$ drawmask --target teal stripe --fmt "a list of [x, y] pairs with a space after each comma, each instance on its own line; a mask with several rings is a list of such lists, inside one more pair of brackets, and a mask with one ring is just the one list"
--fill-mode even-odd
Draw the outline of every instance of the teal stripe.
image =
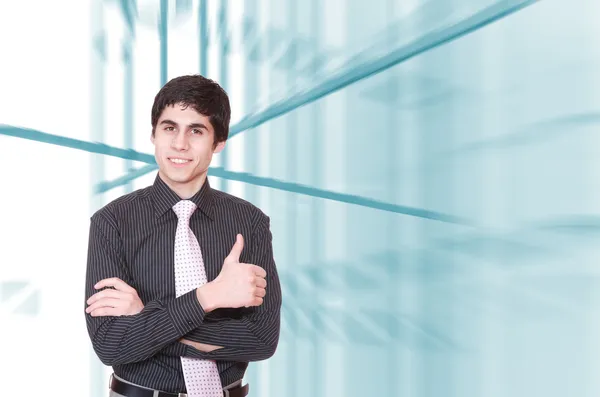
[[140, 153], [134, 150], [118, 148], [101, 143], [84, 141], [82, 140], [55, 135], [43, 132], [37, 130], [0, 124], [0, 135], [5, 135], [22, 138], [44, 143], [52, 144], [64, 147], [86, 151], [92, 153], [102, 154], [115, 157], [148, 163], [155, 163], [154, 155]]
[[160, 48], [160, 81], [161, 87], [166, 84], [168, 76], [168, 4], [167, 0], [160, 0], [160, 21], [159, 26]]
[[[335, 77], [312, 89], [275, 104], [262, 112], [247, 116], [240, 122], [230, 128], [229, 138], [242, 132], [259, 126], [273, 119], [314, 101], [346, 86], [422, 53], [430, 49], [457, 38], [476, 29], [484, 26], [536, 2], [536, 0], [528, 0], [526, 1], [503, 1], [489, 7], [451, 28], [442, 31], [435, 35], [427, 36], [420, 41], [401, 48], [378, 60], [364, 63], [353, 67], [339, 76]], [[201, 1], [199, 23], [206, 22], [206, 18], [202, 16], [202, 10], [205, 10], [205, 2]], [[201, 71], [206, 72], [206, 56], [201, 57]], [[166, 64], [161, 64], [165, 68], [160, 70], [166, 83]], [[205, 44], [201, 44], [202, 53], [205, 55]], [[132, 178], [144, 175], [138, 173], [130, 176]], [[123, 177], [123, 181], [128, 182], [131, 178]], [[154, 162], [154, 158], [144, 162]], [[114, 187], [121, 186], [110, 184]], [[164, 57], [166, 63], [166, 51]]]
[[135, 21], [137, 18], [137, 7], [134, 0], [120, 0], [119, 3], [120, 10], [126, 25], [132, 37], [134, 36], [135, 30]]
[[199, 38], [199, 52], [200, 56], [199, 63], [199, 73], [203, 76], [207, 76], [208, 65], [207, 64], [208, 43], [209, 37], [208, 37], [207, 14], [207, 0], [199, 0], [198, 12]]
[[[459, 23], [424, 36], [414, 42], [391, 51], [387, 55], [355, 65], [312, 88], [278, 102], [261, 112], [248, 116], [230, 129], [230, 138], [242, 132], [256, 127], [264, 123], [315, 101], [359, 81], [384, 71], [402, 62], [461, 37], [498, 20], [538, 1], [536, 0], [523, 0], [521, 1], [500, 1], [469, 17]], [[347, 68], [341, 66], [342, 70]]]
[[99, 194], [104, 193], [117, 187], [129, 184], [132, 181], [142, 176], [154, 171], [158, 170], [158, 165], [151, 164], [140, 168], [127, 174], [112, 181], [102, 182], [96, 185], [94, 189], [94, 193]]
[[[434, 211], [388, 203], [365, 197], [335, 192], [295, 183], [282, 181], [277, 179], [258, 176], [248, 173], [228, 171], [221, 167], [209, 167], [209, 175], [226, 179], [238, 181], [258, 186], [268, 187], [289, 192], [311, 196], [391, 212], [449, 223], [465, 225], [473, 225], [472, 221], [459, 217]], [[133, 150], [120, 149], [103, 144], [90, 142], [48, 134], [34, 130], [8, 126], [0, 124], [0, 135], [8, 135], [85, 151], [154, 164], [155, 160], [154, 156], [137, 152]], [[114, 181], [109, 183], [104, 182], [94, 189], [101, 194], [118, 183]], [[156, 169], [155, 167], [145, 167], [136, 171], [134, 177], [138, 177]], [[120, 186], [128, 175], [117, 180]]]

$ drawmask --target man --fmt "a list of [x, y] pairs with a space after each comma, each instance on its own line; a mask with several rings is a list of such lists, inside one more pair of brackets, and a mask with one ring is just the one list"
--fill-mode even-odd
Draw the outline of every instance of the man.
[[178, 77], [168, 82], [155, 97], [151, 115], [152, 133], [151, 137], [159, 170], [152, 185], [116, 199], [99, 210], [91, 217], [86, 278], [86, 323], [94, 350], [104, 364], [112, 367], [110, 396], [142, 397], [219, 396], [242, 397], [248, 394], [248, 385], [242, 386], [242, 379], [249, 362], [267, 359], [274, 354], [279, 340], [281, 297], [281, 289], [273, 256], [269, 217], [249, 202], [209, 187], [207, 173], [213, 154], [223, 150], [229, 132], [230, 106], [227, 94], [213, 81], [197, 75]]

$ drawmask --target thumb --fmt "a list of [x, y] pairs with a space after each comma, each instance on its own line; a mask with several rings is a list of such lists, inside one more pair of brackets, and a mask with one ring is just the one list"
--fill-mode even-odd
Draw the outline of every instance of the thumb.
[[244, 246], [244, 240], [242, 235], [241, 234], [237, 234], [236, 239], [236, 241], [232, 248], [231, 252], [229, 254], [226, 259], [230, 261], [240, 262], [239, 261], [239, 259]]

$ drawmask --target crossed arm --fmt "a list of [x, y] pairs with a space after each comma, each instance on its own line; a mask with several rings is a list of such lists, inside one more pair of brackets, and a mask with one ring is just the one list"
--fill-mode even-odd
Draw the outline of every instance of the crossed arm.
[[[273, 355], [278, 344], [280, 324], [281, 290], [272, 252], [272, 238], [267, 217], [263, 217], [255, 227], [250, 250], [251, 262], [260, 266], [266, 271], [266, 294], [261, 305], [247, 308], [233, 309], [218, 309], [212, 312], [201, 304], [197, 291], [193, 290], [170, 302], [155, 300], [141, 304], [134, 314], [126, 315], [113, 311], [86, 311], [86, 324], [95, 352], [103, 363], [110, 366], [146, 360], [159, 353], [171, 355], [234, 361], [257, 361], [266, 359]], [[137, 298], [137, 293], [127, 283], [129, 278], [116, 223], [110, 216], [96, 214], [91, 220], [86, 277], [86, 302], [93, 300], [98, 290], [111, 285], [117, 290], [132, 291], [129, 295]], [[234, 315], [225, 316], [229, 312]]]

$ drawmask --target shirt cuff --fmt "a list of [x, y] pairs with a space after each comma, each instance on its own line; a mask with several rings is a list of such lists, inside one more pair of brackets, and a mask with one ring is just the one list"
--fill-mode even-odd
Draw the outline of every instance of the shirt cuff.
[[184, 335], [201, 325], [204, 321], [205, 313], [197, 298], [195, 289], [193, 289], [168, 304], [167, 309], [174, 325], [180, 335]]

